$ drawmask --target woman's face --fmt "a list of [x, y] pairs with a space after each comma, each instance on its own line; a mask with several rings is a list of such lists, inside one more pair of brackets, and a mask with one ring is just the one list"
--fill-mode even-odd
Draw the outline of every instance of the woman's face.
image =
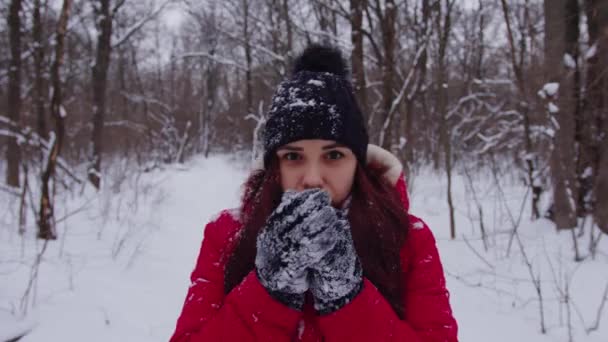
[[287, 144], [279, 148], [276, 153], [279, 161], [282, 188], [284, 192], [289, 189], [299, 191], [312, 188], [321, 188], [329, 193], [334, 206], [339, 206], [348, 196], [351, 190], [356, 169], [357, 160], [350, 148], [331, 140], [301, 140]]

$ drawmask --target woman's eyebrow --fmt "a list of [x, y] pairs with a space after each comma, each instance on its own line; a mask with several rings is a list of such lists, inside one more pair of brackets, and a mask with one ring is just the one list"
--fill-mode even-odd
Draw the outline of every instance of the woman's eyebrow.
[[344, 148], [348, 147], [346, 145], [338, 143], [332, 143], [334, 144], [327, 145], [321, 148], [324, 150], [326, 150], [336, 148], [340, 148], [340, 147]]
[[301, 151], [304, 149], [300, 147], [285, 145], [287, 146], [283, 146], [277, 149], [277, 151], [283, 150], [296, 151]]

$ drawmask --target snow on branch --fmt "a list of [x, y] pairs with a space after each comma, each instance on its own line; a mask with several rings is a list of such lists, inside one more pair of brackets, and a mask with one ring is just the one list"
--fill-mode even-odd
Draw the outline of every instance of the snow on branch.
[[129, 120], [120, 120], [116, 121], [110, 121], [104, 122], [104, 127], [125, 127], [133, 130], [139, 133], [141, 133], [145, 132], [146, 128], [146, 126]]
[[597, 43], [595, 43], [589, 48], [585, 54], [585, 59], [588, 60], [596, 56], [597, 54]]
[[[257, 50], [262, 52], [268, 55], [274, 59], [280, 61], [280, 62], [284, 62], [286, 61], [284, 56], [279, 55], [265, 47], [261, 45], [255, 44], [250, 44], [250, 46], [253, 50]], [[232, 33], [222, 29], [218, 27], [218, 32], [222, 33], [228, 37], [241, 43], [246, 43], [245, 39]]]
[[126, 92], [122, 92], [122, 95], [129, 101], [137, 104], [141, 104], [143, 103], [156, 105], [160, 107], [166, 112], [171, 112], [174, 110], [170, 107], [165, 103], [158, 100], [154, 98], [147, 97], [143, 95], [128, 93]]
[[238, 69], [243, 71], [247, 71], [246, 67], [242, 66], [237, 62], [233, 60], [213, 54], [207, 52], [201, 51], [199, 52], [187, 52], [179, 55], [177, 58], [191, 58], [200, 57], [207, 58], [219, 64], [230, 66], [232, 66]]
[[405, 94], [406, 90], [410, 87], [416, 70], [420, 61], [422, 55], [426, 49], [431, 34], [427, 34], [424, 41], [418, 50], [415, 56], [414, 61], [405, 80], [404, 81], [398, 94], [395, 99], [393, 99], [392, 103], [380, 133], [380, 144], [383, 144], [386, 130], [390, 124], [392, 117], [402, 100]]
[[[73, 27], [82, 22], [83, 18], [85, 18], [93, 12], [90, 8], [85, 9], [79, 16], [72, 18], [68, 21], [66, 32], [71, 31]], [[21, 62], [23, 62], [34, 56], [36, 49], [36, 45], [32, 43], [32, 48], [26, 50], [22, 52], [21, 57]], [[53, 44], [55, 40], [56, 34], [54, 30], [46, 39], [47, 44]], [[9, 69], [7, 68], [4, 70], [0, 71], [0, 81], [7, 77], [9, 73]]]
[[473, 83], [481, 85], [511, 85], [514, 83], [513, 80], [509, 79], [479, 79], [477, 78], [473, 80]]
[[457, 104], [451, 109], [450, 109], [446, 115], [446, 119], [449, 119], [456, 113], [460, 110], [462, 106], [471, 101], [479, 101], [480, 98], [491, 98], [495, 97], [495, 95], [491, 93], [474, 93], [463, 97], [459, 99]]
[[17, 188], [0, 184], [0, 191], [2, 191], [18, 197], [21, 195]]
[[[20, 144], [24, 143], [32, 147], [41, 149], [46, 153], [52, 149], [52, 141], [46, 140], [28, 127], [24, 128], [21, 128], [15, 123], [6, 117], [0, 116], [0, 124], [5, 124], [13, 129], [0, 129], [0, 136], [12, 137], [16, 139]], [[59, 157], [57, 159], [57, 165], [70, 177], [79, 184], [83, 184], [83, 180], [76, 175], [76, 173], [63, 158]]]
[[112, 44], [112, 49], [116, 48], [125, 42], [135, 33], [139, 30], [148, 22], [156, 17], [167, 5], [176, 0], [165, 0], [162, 4], [155, 9], [152, 10], [144, 16], [138, 21], [126, 30], [126, 32], [120, 37], [115, 40]]

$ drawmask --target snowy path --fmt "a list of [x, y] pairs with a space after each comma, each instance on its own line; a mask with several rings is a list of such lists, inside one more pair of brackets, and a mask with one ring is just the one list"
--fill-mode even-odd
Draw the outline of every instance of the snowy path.
[[[17, 307], [27, 282], [30, 267], [23, 267], [8, 279], [0, 273], [0, 342], [22, 329], [31, 330], [21, 342], [48, 341], [167, 341], [172, 332], [189, 283], [189, 276], [197, 256], [205, 222], [222, 208], [232, 207], [238, 203], [238, 186], [245, 174], [228, 165], [225, 158], [215, 157], [208, 160], [198, 159], [190, 163], [187, 170], [171, 170], [153, 176], [156, 186], [149, 190], [149, 197], [159, 203], [151, 208], [139, 208], [135, 214], [118, 222], [110, 221], [103, 230], [102, 239], [96, 239], [99, 227], [91, 227], [101, 220], [94, 215], [76, 215], [69, 220], [70, 231], [66, 236], [63, 256], [58, 258], [58, 242], [48, 248], [45, 254], [52, 261], [42, 266], [37, 305], [24, 320], [19, 322], [9, 314], [11, 308]], [[110, 256], [117, 245], [117, 236], [121, 236], [132, 227], [132, 235], [125, 241], [118, 258]], [[7, 255], [18, 255], [18, 248], [12, 248]], [[69, 259], [73, 266], [65, 266]]]

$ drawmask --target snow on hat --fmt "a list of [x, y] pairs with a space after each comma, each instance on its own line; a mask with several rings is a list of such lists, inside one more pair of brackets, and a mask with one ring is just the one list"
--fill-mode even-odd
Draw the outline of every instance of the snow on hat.
[[282, 82], [278, 87], [273, 97], [263, 134], [264, 150], [264, 166], [268, 165], [276, 150], [280, 147], [291, 142], [304, 139], [316, 139], [333, 140], [350, 148], [361, 163], [365, 165], [368, 137], [363, 117], [355, 98], [351, 84], [348, 78], [348, 69], [340, 51], [335, 48], [313, 44], [307, 47], [301, 55], [296, 59], [294, 69], [291, 78]]

